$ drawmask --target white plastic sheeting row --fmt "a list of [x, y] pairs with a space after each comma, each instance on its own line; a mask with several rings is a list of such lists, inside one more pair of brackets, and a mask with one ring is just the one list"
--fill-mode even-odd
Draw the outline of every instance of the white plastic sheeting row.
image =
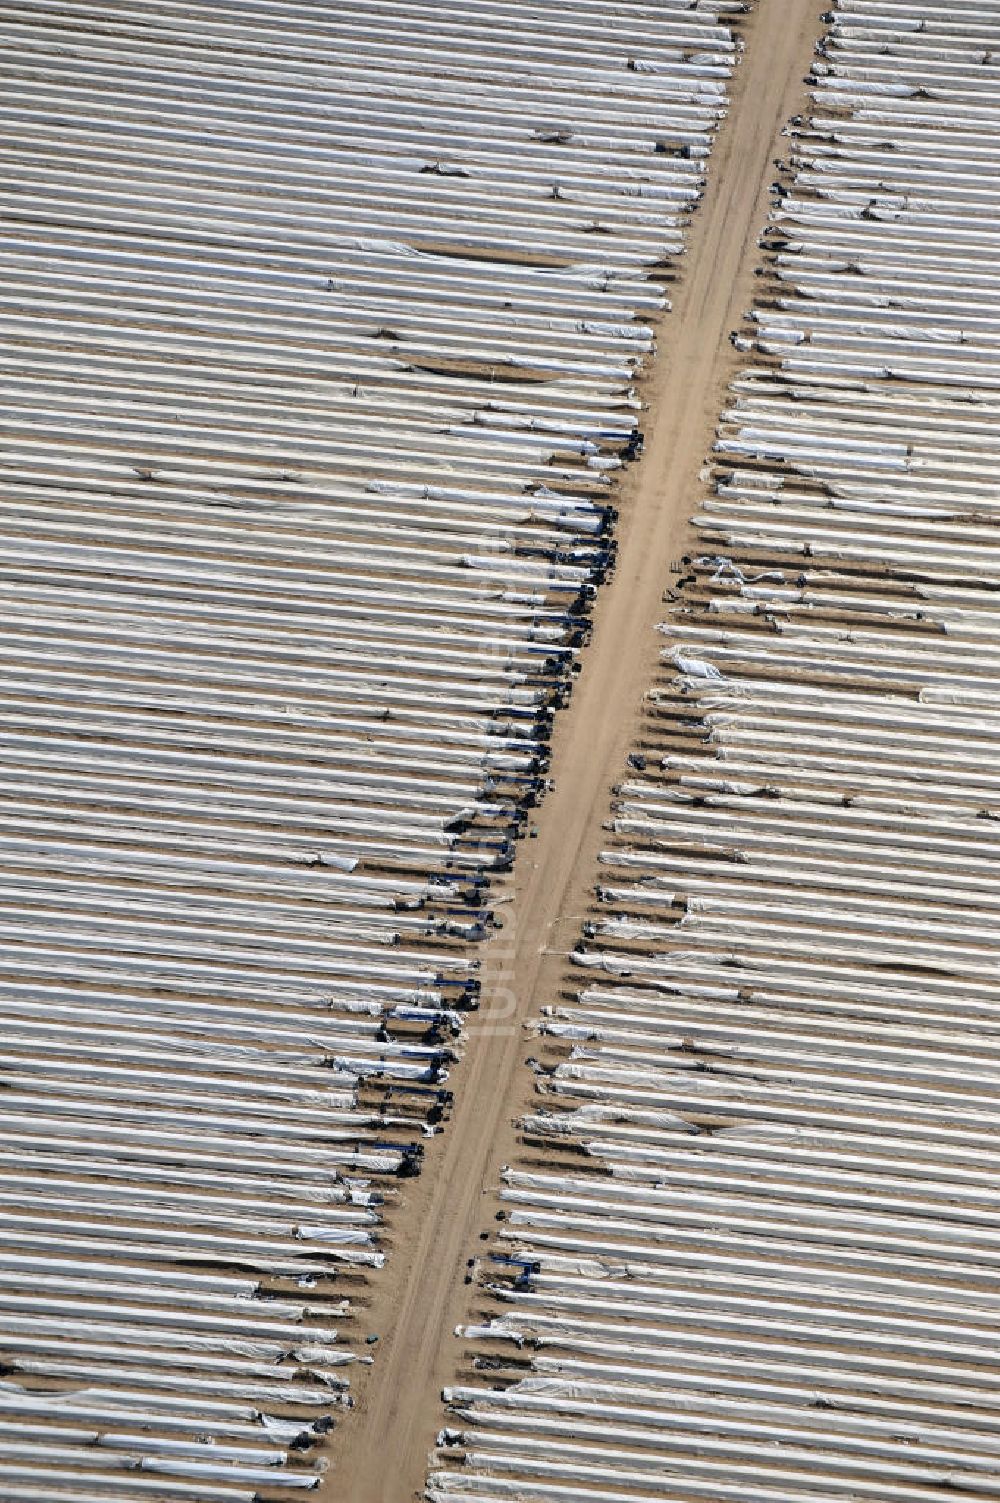
[[427, 1488], [433, 1503], [636, 1503], [640, 1498], [782, 1503], [840, 1499], [919, 1503], [960, 1494], [1000, 1497], [998, 1285], [1000, 1274], [1000, 881], [1000, 654], [996, 270], [1000, 246], [1000, 7], [977, 0], [843, 0], [817, 53], [812, 116], [789, 129], [790, 172], [776, 184], [765, 273], [716, 446], [715, 482], [667, 624], [661, 666], [616, 804], [595, 903], [573, 956], [575, 980], [538, 1022], [537, 1101], [500, 1190], [505, 1213], [493, 1254], [479, 1260], [479, 1292]]
[[366, 1281], [380, 1265], [397, 1185], [448, 1108], [447, 1067], [462, 1014], [477, 998], [475, 944], [491, 926], [488, 877], [504, 867], [545, 777], [549, 721], [568, 688], [594, 588], [612, 561], [613, 473], [642, 446], [633, 381], [696, 199], [736, 48], [725, 0], [519, 5], [210, 0], [15, 0], [1, 11], [0, 598], [2, 677], [0, 968], [0, 1495], [72, 1503], [286, 1498], [319, 1482], [318, 1441], [348, 1397], [349, 1365], [364, 1354]]

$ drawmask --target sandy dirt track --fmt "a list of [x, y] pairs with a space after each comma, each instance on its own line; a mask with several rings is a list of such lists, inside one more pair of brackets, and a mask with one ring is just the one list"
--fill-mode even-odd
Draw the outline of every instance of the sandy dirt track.
[[[369, 1329], [382, 1335], [374, 1368], [352, 1377], [358, 1407], [333, 1436], [324, 1496], [348, 1503], [404, 1503], [421, 1494], [428, 1453], [441, 1420], [440, 1388], [453, 1377], [460, 1350], [452, 1328], [469, 1314], [464, 1268], [496, 1211], [491, 1189], [514, 1141], [514, 1122], [532, 1092], [521, 1023], [556, 993], [563, 978], [565, 950], [574, 942], [593, 885], [612, 784], [619, 778], [644, 691], [652, 681], [658, 647], [655, 631], [672, 560], [685, 550], [686, 523], [701, 489], [699, 474], [710, 446], [732, 364], [728, 336], [752, 301], [758, 235], [765, 221], [774, 158], [782, 154], [781, 126], [805, 104], [805, 80], [825, 0], [762, 0], [745, 27], [747, 50], [733, 80], [730, 112], [711, 159], [706, 193], [692, 227], [681, 279], [670, 289], [675, 308], [662, 322], [657, 362], [644, 381], [646, 452], [623, 489], [618, 572], [596, 604], [593, 639], [569, 709], [557, 719], [551, 771], [557, 785], [538, 814], [538, 839], [524, 844], [517, 857], [512, 903], [501, 909], [506, 927], [484, 950], [483, 1022], [471, 1021], [465, 1058], [455, 1072], [456, 1106], [443, 1138], [429, 1147], [424, 1174], [407, 1192], [407, 1204], [393, 1224], [393, 1246], [369, 1316]], [[506, 1029], [489, 1029], [490, 993], [495, 987], [514, 987], [518, 1013]]]

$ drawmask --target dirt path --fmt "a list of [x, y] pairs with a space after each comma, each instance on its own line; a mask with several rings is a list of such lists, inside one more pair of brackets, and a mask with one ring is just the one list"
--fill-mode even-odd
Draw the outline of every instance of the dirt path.
[[333, 1468], [323, 1495], [350, 1503], [405, 1503], [422, 1493], [427, 1454], [442, 1418], [438, 1393], [454, 1373], [460, 1350], [452, 1328], [468, 1316], [468, 1288], [462, 1283], [466, 1260], [480, 1248], [479, 1233], [492, 1225], [497, 1168], [512, 1154], [515, 1121], [532, 1092], [521, 1023], [556, 993], [592, 887], [612, 785], [619, 777], [644, 691], [653, 679], [658, 643], [653, 628], [661, 617], [671, 561], [684, 550], [686, 523], [700, 492], [699, 471], [710, 448], [732, 362], [728, 336], [752, 301], [758, 234], [764, 222], [782, 124], [803, 107], [805, 78], [826, 0], [762, 0], [746, 29], [747, 49], [733, 82], [731, 108], [712, 157], [706, 193], [691, 231], [682, 281], [673, 287], [674, 309], [661, 328], [659, 360], [645, 381], [647, 450], [623, 497], [618, 570], [594, 611], [594, 637], [570, 706], [557, 720], [552, 770], [557, 786], [538, 814], [538, 840], [525, 843], [518, 856], [511, 904], [503, 908], [505, 930], [483, 950], [485, 1014], [492, 988], [516, 993], [516, 1016], [506, 1029], [472, 1021], [465, 1060], [456, 1072], [456, 1107], [443, 1138], [429, 1148], [425, 1172], [408, 1192], [406, 1207], [395, 1222], [394, 1248], [369, 1317], [371, 1331], [384, 1333], [375, 1366], [356, 1386], [357, 1411], [338, 1428], [329, 1452]]

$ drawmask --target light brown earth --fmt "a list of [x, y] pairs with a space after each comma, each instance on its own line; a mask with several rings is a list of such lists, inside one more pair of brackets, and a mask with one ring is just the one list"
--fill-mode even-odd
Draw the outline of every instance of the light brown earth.
[[[718, 136], [703, 201], [692, 225], [681, 278], [672, 288], [674, 307], [660, 329], [658, 358], [644, 380], [646, 452], [622, 489], [618, 571], [594, 611], [594, 634], [570, 707], [557, 718], [551, 773], [557, 784], [537, 815], [538, 835], [519, 850], [503, 931], [483, 951], [483, 1012], [472, 1020], [465, 1058], [455, 1072], [456, 1106], [443, 1136], [428, 1146], [422, 1177], [406, 1186], [406, 1206], [393, 1220], [393, 1248], [366, 1322], [381, 1338], [374, 1367], [352, 1378], [358, 1408], [332, 1436], [324, 1497], [342, 1503], [406, 1503], [422, 1494], [428, 1452], [443, 1418], [439, 1391], [454, 1375], [460, 1347], [453, 1328], [468, 1317], [465, 1261], [483, 1248], [478, 1234], [493, 1227], [498, 1167], [512, 1156], [516, 1121], [530, 1097], [532, 1081], [522, 1024], [557, 992], [593, 886], [612, 784], [621, 777], [645, 690], [654, 677], [658, 644], [655, 632], [672, 561], [686, 549], [687, 521], [702, 490], [699, 473], [709, 451], [734, 360], [728, 337], [752, 303], [759, 234], [766, 219], [775, 158], [783, 155], [782, 124], [805, 106], [805, 82], [814, 43], [821, 36], [824, 0], [762, 0], [745, 27], [746, 52], [733, 80], [730, 113]], [[491, 997], [513, 990], [516, 1014], [502, 1030], [488, 1027]]]

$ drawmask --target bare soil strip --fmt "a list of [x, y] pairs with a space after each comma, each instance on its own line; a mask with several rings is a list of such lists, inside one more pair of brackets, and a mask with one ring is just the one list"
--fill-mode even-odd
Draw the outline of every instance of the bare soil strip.
[[[426, 1155], [426, 1168], [394, 1226], [395, 1247], [370, 1312], [370, 1328], [381, 1335], [374, 1367], [356, 1386], [357, 1410], [332, 1439], [326, 1493], [351, 1503], [400, 1503], [421, 1494], [427, 1456], [441, 1418], [439, 1390], [452, 1376], [460, 1353], [452, 1328], [469, 1313], [464, 1268], [495, 1213], [491, 1187], [514, 1142], [515, 1121], [532, 1091], [521, 1024], [560, 989], [566, 948], [589, 901], [613, 782], [620, 777], [645, 688], [652, 681], [658, 647], [655, 631], [672, 560], [684, 549], [688, 519], [701, 489], [699, 473], [709, 451], [733, 361], [728, 337], [752, 302], [753, 276], [784, 122], [805, 103], [804, 79], [821, 25], [822, 0], [764, 0], [746, 28], [747, 50], [732, 83], [731, 112], [716, 141], [705, 196], [692, 226], [681, 278], [672, 289], [674, 307], [663, 323], [660, 356], [645, 381], [647, 451], [623, 492], [618, 570], [594, 612], [594, 637], [569, 708], [557, 720], [552, 770], [556, 786], [538, 815], [538, 837], [520, 851], [503, 932], [484, 949], [483, 1025], [472, 1024], [464, 1061], [455, 1073], [456, 1104], [444, 1137]], [[505, 1030], [488, 1028], [491, 991], [514, 989], [517, 1014]]]

